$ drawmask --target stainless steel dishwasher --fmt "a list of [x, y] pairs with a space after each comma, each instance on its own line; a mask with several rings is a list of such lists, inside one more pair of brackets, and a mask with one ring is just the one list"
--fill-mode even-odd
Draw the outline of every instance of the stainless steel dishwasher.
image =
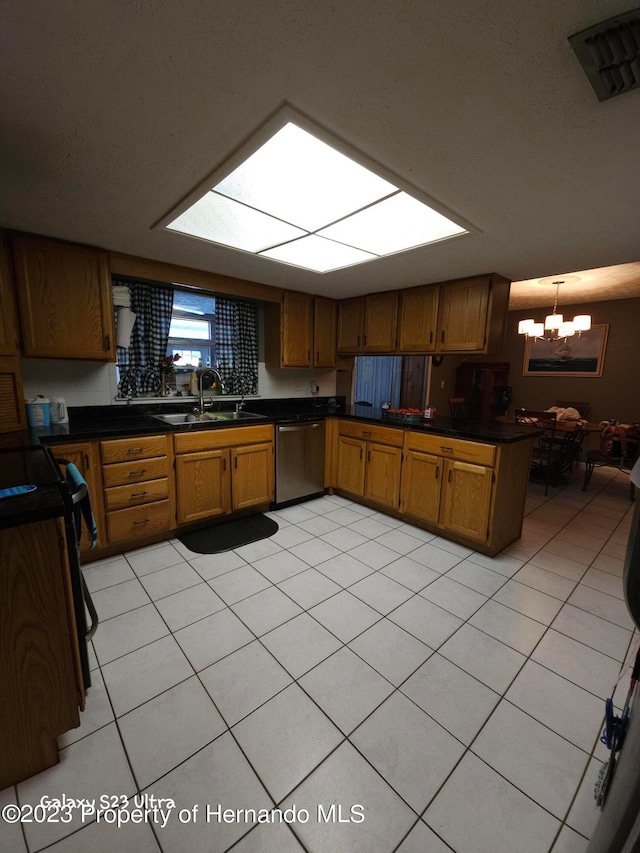
[[275, 502], [278, 506], [290, 502], [297, 501], [324, 493], [325, 424], [323, 420], [312, 420], [300, 422], [276, 424], [276, 467]]

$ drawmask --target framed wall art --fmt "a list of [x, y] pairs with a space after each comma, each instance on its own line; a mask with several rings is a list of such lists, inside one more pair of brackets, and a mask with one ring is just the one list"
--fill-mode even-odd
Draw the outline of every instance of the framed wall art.
[[601, 377], [602, 373], [609, 327], [607, 323], [593, 326], [579, 336], [577, 334], [569, 338], [551, 342], [542, 339], [526, 338], [524, 356], [523, 375], [532, 376]]

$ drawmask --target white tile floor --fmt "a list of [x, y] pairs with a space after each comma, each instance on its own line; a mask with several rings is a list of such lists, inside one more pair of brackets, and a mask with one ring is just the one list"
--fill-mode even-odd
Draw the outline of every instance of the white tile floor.
[[[196, 555], [174, 540], [87, 566], [84, 572], [102, 621], [92, 648], [93, 681], [81, 727], [61, 737], [61, 764], [0, 794], [0, 805], [37, 803], [43, 796], [94, 799], [144, 794], [176, 800], [165, 826], [161, 815], [119, 827], [109, 822], [117, 813], [73, 814], [72, 822], [0, 824], [2, 851], [129, 851], [270, 853], [301, 850], [421, 853], [564, 853], [584, 851], [598, 815], [592, 796], [593, 783], [606, 751], [598, 742], [604, 706], [637, 639], [623, 601], [621, 578], [631, 510], [626, 475], [600, 468], [586, 493], [580, 492], [581, 478], [545, 497], [531, 486], [522, 538], [492, 559], [334, 495], [273, 513], [280, 530], [271, 538], [220, 555]], [[253, 824], [242, 815], [229, 822], [205, 814], [219, 805], [230, 810], [297, 808], [298, 822]], [[119, 817], [136, 816], [132, 804]]]

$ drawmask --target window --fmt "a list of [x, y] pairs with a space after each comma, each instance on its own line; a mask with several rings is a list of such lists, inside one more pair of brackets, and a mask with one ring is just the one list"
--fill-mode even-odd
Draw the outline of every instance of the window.
[[181, 369], [200, 367], [219, 367], [216, 349], [216, 333], [215, 298], [176, 289], [174, 293], [174, 300], [166, 355], [173, 356], [177, 354], [181, 357], [176, 365]]
[[185, 389], [188, 384], [188, 378], [195, 367], [213, 367], [219, 371], [227, 393], [236, 394], [257, 394], [258, 362], [257, 327], [257, 308], [255, 303], [221, 296], [213, 296], [190, 290], [175, 288], [172, 314], [167, 347], [167, 356], [178, 354], [181, 358], [175, 363], [176, 387]]
[[[114, 282], [128, 291], [130, 305], [136, 319], [131, 335], [130, 346], [117, 346], [118, 398], [126, 398], [181, 393], [188, 389], [190, 375], [196, 367], [210, 367], [218, 370], [226, 393], [236, 395], [254, 395], [258, 393], [258, 330], [257, 303], [252, 301], [213, 295], [207, 292], [173, 285], [114, 278]], [[119, 307], [113, 306], [117, 326]], [[172, 357], [171, 367], [166, 364], [166, 357]], [[180, 356], [174, 363], [174, 355]]]

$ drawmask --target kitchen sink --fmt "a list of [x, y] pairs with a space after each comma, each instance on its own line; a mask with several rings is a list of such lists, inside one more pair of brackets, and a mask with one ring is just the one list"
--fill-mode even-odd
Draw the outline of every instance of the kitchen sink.
[[200, 423], [226, 421], [247, 420], [261, 420], [264, 416], [243, 411], [226, 411], [222, 412], [206, 412], [202, 415], [195, 413], [161, 414], [153, 415], [153, 417], [166, 423], [172, 425], [187, 425]]

